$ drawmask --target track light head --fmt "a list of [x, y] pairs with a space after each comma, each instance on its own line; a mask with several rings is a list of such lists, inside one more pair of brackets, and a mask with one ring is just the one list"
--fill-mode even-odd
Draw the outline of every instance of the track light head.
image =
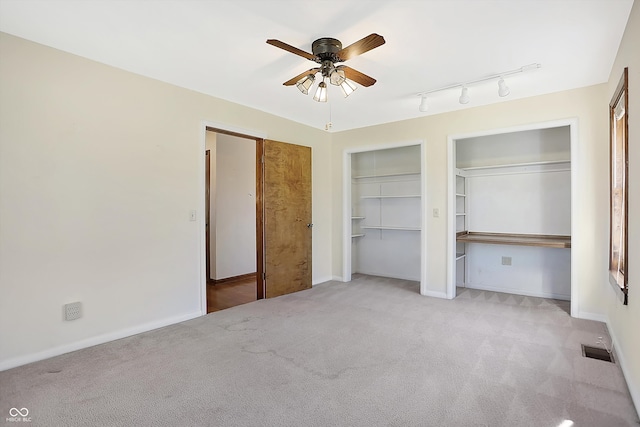
[[468, 92], [468, 88], [465, 86], [463, 86], [461, 92], [461, 94], [459, 98], [459, 103], [462, 104], [466, 104], [470, 102], [470, 98]]
[[509, 95], [510, 94], [510, 90], [508, 86], [506, 84], [503, 78], [501, 77], [498, 82], [498, 86], [499, 88], [498, 93], [500, 97], [505, 97]]
[[428, 99], [426, 95], [421, 95], [421, 102], [419, 106], [419, 111], [422, 112], [426, 112], [428, 109]]

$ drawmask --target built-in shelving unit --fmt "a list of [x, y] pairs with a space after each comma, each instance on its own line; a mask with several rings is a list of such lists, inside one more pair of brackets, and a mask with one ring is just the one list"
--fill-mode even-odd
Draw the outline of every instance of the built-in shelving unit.
[[[464, 232], [467, 228], [467, 186], [466, 179], [462, 171], [457, 171], [455, 178], [455, 204], [456, 232]], [[466, 248], [465, 244], [456, 242], [455, 255], [456, 268], [457, 274], [457, 286], [463, 286], [466, 281], [466, 273], [467, 269], [466, 256]]]
[[466, 138], [453, 141], [450, 197], [450, 219], [454, 233], [450, 255], [450, 268], [453, 278], [449, 286], [459, 286], [503, 292], [561, 299], [569, 299], [571, 291], [571, 172], [569, 126]]
[[420, 280], [421, 262], [420, 258], [422, 213], [421, 182], [421, 146], [415, 145], [355, 153], [351, 154], [351, 252], [352, 272], [414, 280]]
[[[366, 235], [363, 233], [357, 232], [353, 233], [353, 229], [356, 228], [356, 229], [359, 227], [354, 227], [353, 223], [352, 226], [352, 233], [351, 237], [354, 238], [364, 237]], [[351, 218], [353, 222], [354, 221], [364, 220], [366, 218], [363, 216], [352, 216]]]

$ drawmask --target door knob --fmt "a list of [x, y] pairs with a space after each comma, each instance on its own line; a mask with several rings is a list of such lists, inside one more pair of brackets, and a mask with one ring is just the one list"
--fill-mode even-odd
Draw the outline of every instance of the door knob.
[[313, 227], [313, 223], [308, 223], [307, 226], [308, 228], [312, 228]]

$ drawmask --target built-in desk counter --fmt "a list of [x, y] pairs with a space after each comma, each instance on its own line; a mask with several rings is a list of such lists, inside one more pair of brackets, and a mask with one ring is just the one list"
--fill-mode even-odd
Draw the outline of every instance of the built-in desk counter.
[[458, 242], [508, 245], [533, 246], [540, 247], [563, 248], [571, 248], [571, 236], [552, 235], [519, 234], [497, 233], [488, 233], [461, 231], [456, 234], [456, 239]]

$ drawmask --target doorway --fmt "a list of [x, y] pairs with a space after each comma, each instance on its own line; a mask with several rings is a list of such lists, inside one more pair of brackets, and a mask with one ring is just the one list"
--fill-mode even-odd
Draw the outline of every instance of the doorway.
[[[207, 222], [201, 219], [202, 246], [201, 253], [201, 278], [202, 294], [201, 305], [203, 314], [209, 312], [208, 301], [209, 278], [213, 277], [218, 290], [222, 290], [221, 284], [228, 288], [244, 286], [244, 290], [235, 293], [249, 294], [251, 300], [273, 297], [312, 288], [312, 237], [313, 233], [311, 179], [312, 160], [310, 147], [264, 139], [259, 133], [204, 122], [202, 138], [202, 201], [204, 206], [208, 193], [210, 197], [209, 233], [206, 232]], [[231, 209], [230, 222], [225, 226], [217, 209], [221, 203], [216, 203], [219, 184], [217, 174], [211, 171], [209, 180], [206, 179], [205, 151], [209, 148], [211, 163], [217, 158], [215, 150], [211, 150], [211, 141], [207, 144], [207, 136], [212, 140], [212, 135], [224, 135], [253, 143], [255, 156], [247, 159], [246, 164], [254, 163], [253, 187], [230, 191], [234, 197], [241, 200], [252, 199], [255, 215], [251, 226], [247, 222], [243, 228], [238, 220], [238, 212]], [[254, 272], [222, 277], [225, 267], [217, 259], [227, 255], [228, 248], [221, 244], [209, 245], [210, 256], [206, 257], [206, 242], [209, 235], [211, 242], [220, 241], [218, 233], [222, 226], [226, 227], [222, 232], [235, 238], [253, 232]], [[246, 257], [240, 261], [232, 256], [226, 260], [246, 262]], [[239, 177], [250, 185], [245, 175]], [[216, 187], [212, 188], [211, 183], [215, 180]], [[207, 274], [207, 263], [211, 274]], [[232, 160], [224, 160], [230, 164]]]
[[217, 311], [254, 301], [258, 298], [257, 257], [257, 196], [256, 160], [258, 140], [252, 138], [244, 137], [207, 129], [205, 145], [207, 155], [205, 169], [206, 200], [205, 215], [206, 252], [207, 312]]

